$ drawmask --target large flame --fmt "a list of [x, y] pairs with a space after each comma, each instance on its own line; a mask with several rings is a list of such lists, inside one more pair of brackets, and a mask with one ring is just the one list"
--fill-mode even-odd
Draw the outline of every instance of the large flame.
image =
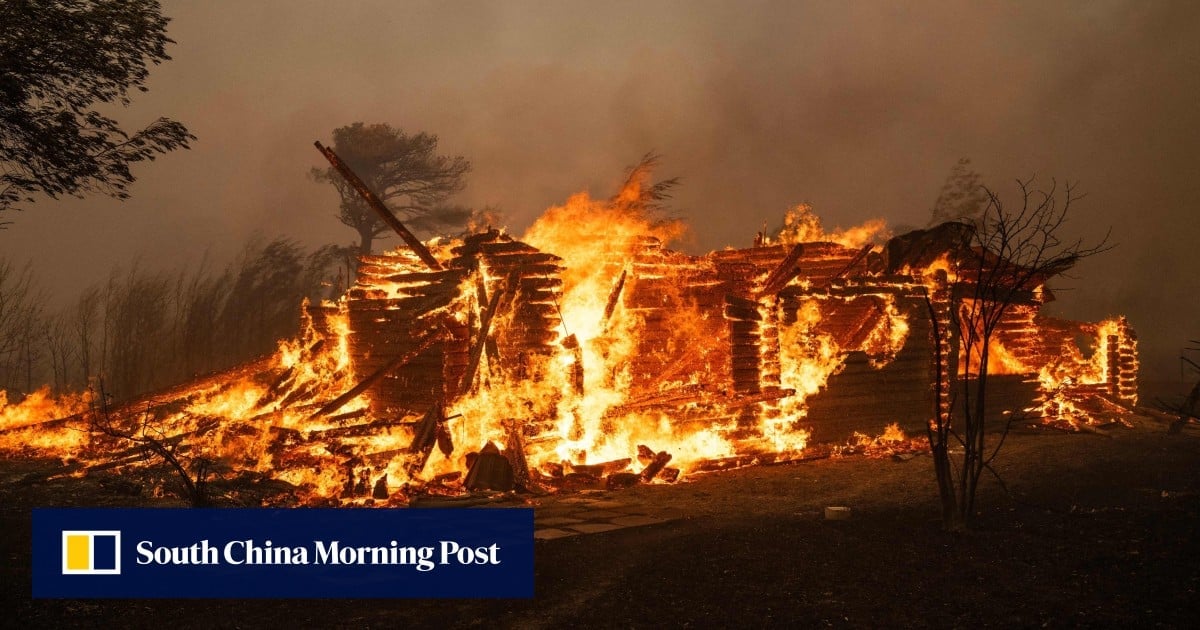
[[[634, 177], [614, 199], [597, 201], [583, 192], [544, 213], [517, 242], [496, 229], [462, 239], [432, 240], [427, 246], [446, 269], [432, 272], [407, 248], [364, 259], [356, 286], [338, 301], [304, 306], [300, 335], [282, 342], [272, 357], [123, 405], [111, 406], [98, 394], [53, 396], [46, 387], [12, 404], [0, 390], [0, 450], [79, 459], [87, 464], [124, 463], [130, 444], [154, 438], [192, 459], [226, 464], [213, 469], [254, 472], [292, 483], [299, 502], [365, 502], [369, 496], [402, 503], [411, 492], [462, 492], [466, 474], [491, 446], [531, 475], [528, 483], [555, 483], [570, 476], [630, 474], [642, 482], [671, 481], [695, 471], [793, 457], [804, 451], [813, 435], [808, 403], [827, 389], [851, 353], [864, 353], [875, 370], [885, 368], [910, 342], [915, 290], [938, 291], [955, 281], [954, 266], [946, 254], [921, 268], [875, 277], [864, 261], [882, 251], [873, 245], [886, 231], [882, 220], [827, 233], [806, 204], [789, 211], [777, 239], [761, 238], [756, 248], [692, 257], [665, 248], [683, 233], [682, 223], [656, 220], [642, 205], [644, 180]], [[1085, 357], [1074, 344], [1049, 353], [1017, 342], [1039, 332], [1034, 310], [1027, 310], [1010, 327], [1026, 337], [994, 336], [988, 349], [990, 373], [1040, 376], [1043, 415], [1080, 417], [1079, 392], [1106, 387], [1128, 401], [1136, 368], [1136, 340], [1122, 319], [1095, 326], [1093, 352]], [[424, 375], [441, 388], [422, 404], [416, 398], [429, 392], [403, 391], [383, 402], [376, 392], [412, 382], [388, 373], [395, 365], [367, 369], [355, 361], [373, 360], [372, 335], [382, 335], [403, 351], [422, 338], [438, 360]], [[541, 275], [521, 276], [494, 259], [469, 253], [486, 245], [538, 260]], [[554, 325], [532, 350], [497, 345], [497, 336], [528, 330], [530, 313]], [[907, 441], [897, 424], [878, 437], [856, 436], [858, 450], [895, 454]], [[803, 244], [819, 245], [794, 269]], [[842, 276], [852, 270], [868, 284], [853, 285]], [[829, 322], [837, 318], [853, 323], [835, 331]], [[978, 356], [964, 354], [958, 364], [978, 363]], [[831, 270], [807, 275], [805, 265]]]
[[799, 204], [785, 213], [784, 225], [776, 239], [778, 243], [791, 244], [817, 242], [833, 242], [852, 249], [858, 249], [887, 237], [888, 231], [886, 222], [881, 219], [871, 219], [860, 225], [845, 229], [837, 228], [828, 232], [824, 230], [820, 219], [810, 204]]

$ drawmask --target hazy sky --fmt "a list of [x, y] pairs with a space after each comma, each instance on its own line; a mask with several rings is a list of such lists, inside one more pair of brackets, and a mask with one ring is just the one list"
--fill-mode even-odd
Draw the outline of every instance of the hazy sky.
[[959, 157], [969, 157], [986, 182], [1006, 193], [1015, 177], [1071, 179], [1087, 192], [1067, 231], [1096, 238], [1111, 226], [1119, 248], [1078, 268], [1053, 311], [1084, 320], [1125, 312], [1142, 336], [1144, 366], [1160, 374], [1178, 371], [1173, 357], [1188, 338], [1200, 338], [1200, 224], [1194, 211], [1200, 192], [1200, 2], [1028, 2], [563, 2], [167, 1], [173, 60], [153, 71], [145, 93], [119, 118], [139, 127], [162, 115], [184, 122], [198, 138], [192, 149], [137, 168], [132, 200], [38, 201], [0, 233], [0, 254], [16, 262], [33, 260], [47, 289], [66, 297], [136, 257], [150, 267], [196, 264], [205, 253], [221, 264], [254, 232], [288, 236], [309, 245], [352, 242], [355, 234], [335, 221], [336, 195], [306, 178], [309, 168], [324, 164], [311, 142], [329, 141], [331, 129], [360, 120], [439, 134], [443, 150], [470, 158], [475, 168], [458, 203], [499, 206], [518, 235], [543, 209], [580, 190], [609, 196], [627, 167], [651, 149], [665, 156], [661, 174], [683, 178], [675, 201], [693, 228], [682, 249], [696, 253], [727, 245], [748, 246], [755, 232], [798, 202], [811, 202], [830, 228], [881, 216], [893, 224], [924, 225], [943, 179]]

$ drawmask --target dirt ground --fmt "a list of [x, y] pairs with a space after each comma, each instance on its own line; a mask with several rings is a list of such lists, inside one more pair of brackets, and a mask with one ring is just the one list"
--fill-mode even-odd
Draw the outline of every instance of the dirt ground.
[[[0, 461], [0, 521], [5, 627], [278, 627], [284, 623], [299, 627], [726, 627], [789, 626], [926, 627], [1021, 626], [1194, 627], [1200, 582], [1200, 427], [1169, 436], [1162, 422], [1138, 418], [1133, 429], [1114, 429], [1110, 436], [1043, 431], [1012, 434], [996, 464], [1009, 492], [990, 479], [980, 489], [980, 511], [973, 531], [955, 535], [941, 531], [930, 457], [921, 455], [905, 461], [849, 457], [743, 469], [695, 477], [686, 483], [640, 487], [599, 494], [612, 501], [653, 506], [673, 518], [665, 523], [536, 542], [535, 597], [529, 600], [102, 600], [74, 601], [30, 599], [30, 508], [51, 505], [162, 505], [178, 503], [144, 496], [133, 483], [112, 476], [35, 482], [25, 475], [45, 463], [16, 460]], [[824, 506], [851, 506], [850, 520], [824, 521]], [[523, 499], [546, 510], [564, 497]]]

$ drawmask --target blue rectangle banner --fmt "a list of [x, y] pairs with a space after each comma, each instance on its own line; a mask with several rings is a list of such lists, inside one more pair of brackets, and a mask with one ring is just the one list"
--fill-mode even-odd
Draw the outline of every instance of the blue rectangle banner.
[[528, 598], [533, 596], [533, 510], [520, 508], [472, 509], [40, 509], [33, 509], [33, 598]]

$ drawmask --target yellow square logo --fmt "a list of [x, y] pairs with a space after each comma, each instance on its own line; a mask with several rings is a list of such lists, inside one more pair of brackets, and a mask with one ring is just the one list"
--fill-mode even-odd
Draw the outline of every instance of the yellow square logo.
[[88, 531], [62, 531], [62, 575], [111, 575], [120, 574], [120, 531], [111, 530], [107, 531], [86, 530]]

